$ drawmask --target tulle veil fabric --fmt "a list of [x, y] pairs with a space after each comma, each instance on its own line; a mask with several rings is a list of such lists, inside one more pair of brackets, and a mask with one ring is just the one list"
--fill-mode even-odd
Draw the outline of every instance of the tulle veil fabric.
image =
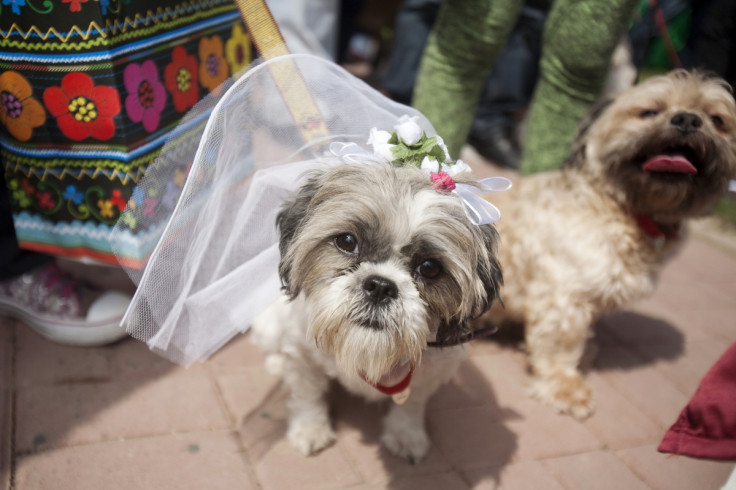
[[[308, 54], [292, 54], [253, 64], [239, 79], [231, 79], [189, 112], [141, 182], [109, 239], [119, 260], [138, 287], [122, 323], [129, 333], [169, 360], [185, 365], [205, 360], [234, 336], [247, 330], [252, 319], [277, 297], [281, 286], [277, 271], [279, 257], [275, 219], [281, 205], [309, 170], [344, 162], [329, 152], [330, 142], [354, 143], [365, 148], [371, 128], [392, 128], [401, 115], [413, 116], [429, 137], [436, 134], [429, 121], [416, 110], [394, 102], [332, 62]], [[305, 121], [294, 122], [293, 101], [304, 94], [297, 89], [305, 84], [328, 131], [305, 138]], [[186, 178], [181, 192], [170, 182]], [[272, 74], [279, 73], [279, 84]]]

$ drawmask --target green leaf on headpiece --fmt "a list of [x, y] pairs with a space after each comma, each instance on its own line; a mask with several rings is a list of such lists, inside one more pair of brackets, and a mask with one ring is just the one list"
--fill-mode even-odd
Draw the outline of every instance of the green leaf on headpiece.
[[409, 146], [399, 139], [395, 131], [388, 142], [394, 146], [390, 147], [396, 163], [401, 165], [412, 164], [419, 167], [424, 157], [429, 157], [434, 159], [441, 163], [445, 161], [445, 153], [441, 146], [437, 144], [437, 138], [433, 136], [428, 138], [425, 133], [420, 140], [414, 145]]
[[[438, 162], [444, 162], [446, 157], [445, 151], [444, 150], [440, 145], [436, 144], [431, 150], [429, 154], [430, 156], [435, 158]], [[433, 138], [436, 142], [436, 138], [433, 137]]]

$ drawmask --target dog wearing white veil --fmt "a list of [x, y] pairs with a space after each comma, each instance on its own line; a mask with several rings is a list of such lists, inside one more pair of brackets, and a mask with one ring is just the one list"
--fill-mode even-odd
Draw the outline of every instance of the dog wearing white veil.
[[[252, 340], [269, 353], [268, 366], [280, 374], [291, 391], [288, 439], [303, 453], [312, 455], [335, 440], [324, 395], [330, 379], [338, 379], [347, 389], [370, 400], [393, 399], [395, 403], [386, 417], [382, 443], [392, 452], [415, 463], [425, 455], [430, 444], [424, 428], [424, 407], [428, 398], [443, 383], [451, 379], [465, 351], [462, 342], [473, 336], [468, 322], [484, 313], [496, 298], [503, 278], [495, 255], [497, 235], [492, 223], [501, 216], [496, 208], [478, 195], [508, 189], [510, 182], [499, 177], [474, 181], [467, 164], [451, 161], [442, 141], [425, 118], [413, 109], [392, 102], [334, 64], [309, 55], [289, 55], [256, 66], [201, 112], [207, 120], [182, 193], [171, 211], [145, 214], [143, 208], [130, 206], [112, 238], [126, 261], [134, 252], [144, 256], [145, 271], [130, 271], [140, 286], [124, 320], [129, 332], [169, 359], [186, 364], [205, 359], [236, 334], [253, 325]], [[304, 128], [290, 122], [289, 89], [305, 83], [329, 133], [304, 139]], [[175, 142], [166, 147], [159, 164], [139, 185], [144, 193], [155, 195], [174, 172], [190, 165]], [[161, 234], [153, 251], [131, 247], [138, 235], [147, 236]], [[204, 119], [197, 111], [188, 121]]]

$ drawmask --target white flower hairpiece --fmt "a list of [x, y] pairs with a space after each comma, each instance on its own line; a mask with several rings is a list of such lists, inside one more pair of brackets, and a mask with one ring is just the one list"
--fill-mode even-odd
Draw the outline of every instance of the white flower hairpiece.
[[471, 222], [478, 225], [492, 223], [501, 218], [500, 210], [479, 195], [508, 190], [511, 186], [511, 180], [501, 177], [494, 177], [482, 179], [473, 184], [457, 183], [454, 178], [460, 174], [472, 172], [470, 166], [460, 159], [453, 161], [445, 144], [440, 136], [427, 136], [416, 121], [417, 117], [403, 115], [399, 119], [392, 132], [371, 128], [367, 143], [373, 150], [372, 154], [354, 143], [331, 143], [330, 151], [347, 162], [361, 162], [366, 158], [385, 162], [395, 166], [416, 166], [426, 173], [435, 184], [435, 189], [441, 192], [451, 192], [462, 199], [464, 209]]

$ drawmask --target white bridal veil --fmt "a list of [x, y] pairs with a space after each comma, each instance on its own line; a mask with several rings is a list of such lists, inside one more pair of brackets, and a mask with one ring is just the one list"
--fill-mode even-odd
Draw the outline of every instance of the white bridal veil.
[[[250, 323], [279, 293], [277, 232], [274, 219], [285, 196], [295, 189], [304, 172], [317, 166], [339, 164], [340, 160], [329, 153], [329, 142], [354, 143], [364, 148], [371, 128], [393, 128], [401, 115], [410, 115], [429, 136], [436, 134], [430, 123], [418, 111], [392, 101], [330, 61], [309, 55], [286, 55], [253, 66], [238, 79], [229, 81], [190, 111], [139, 184], [110, 237], [116, 255], [138, 287], [123, 323], [128, 332], [162, 355], [185, 366], [208, 357], [238, 333], [246, 331]], [[318, 112], [309, 113], [309, 106]]]

